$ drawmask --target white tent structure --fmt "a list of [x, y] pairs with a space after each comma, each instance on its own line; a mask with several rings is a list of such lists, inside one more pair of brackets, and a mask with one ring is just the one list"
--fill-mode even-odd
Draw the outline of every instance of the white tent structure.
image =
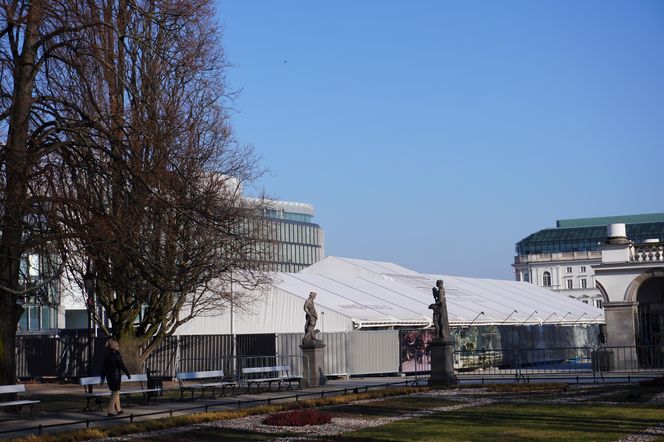
[[272, 287], [256, 299], [248, 308], [195, 319], [180, 328], [179, 335], [221, 334], [303, 333], [304, 319], [303, 305], [310, 291], [317, 292], [316, 306], [319, 316], [317, 327], [324, 333], [356, 330], [396, 328], [422, 328], [431, 326], [432, 311], [427, 308], [433, 302], [432, 289], [437, 279], [444, 279], [450, 326], [486, 325], [544, 325], [549, 324], [570, 325], [599, 324], [604, 322], [603, 310], [543, 288], [523, 282], [437, 275], [424, 275], [392, 263], [333, 257], [329, 257], [297, 273], [275, 273]]

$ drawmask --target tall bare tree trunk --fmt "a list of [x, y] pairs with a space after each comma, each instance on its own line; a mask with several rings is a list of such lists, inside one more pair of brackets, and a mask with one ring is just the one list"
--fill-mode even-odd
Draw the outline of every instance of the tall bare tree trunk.
[[22, 246], [24, 219], [27, 214], [26, 201], [30, 166], [29, 161], [28, 143], [33, 92], [35, 79], [35, 62], [37, 54], [38, 30], [43, 18], [43, 2], [38, 0], [31, 2], [27, 15], [26, 29], [21, 53], [16, 62], [14, 80], [14, 98], [11, 109], [6, 147], [5, 165], [6, 169], [6, 201], [12, 203], [6, 205], [0, 224], [2, 228], [0, 240], [0, 296], [0, 384], [14, 384], [16, 377], [15, 342], [17, 328], [23, 309], [17, 302], [18, 298], [20, 261], [24, 251]]

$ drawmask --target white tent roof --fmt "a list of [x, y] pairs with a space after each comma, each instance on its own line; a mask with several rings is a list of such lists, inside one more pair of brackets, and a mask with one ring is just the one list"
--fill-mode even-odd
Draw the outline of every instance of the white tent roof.
[[275, 288], [305, 298], [311, 290], [317, 292], [316, 304], [319, 308], [351, 318], [356, 328], [395, 326], [431, 326], [432, 311], [427, 308], [433, 302], [432, 289], [437, 279], [444, 279], [450, 325], [551, 324], [583, 324], [604, 322], [603, 310], [546, 289], [524, 282], [422, 274], [391, 263], [334, 257], [327, 258], [297, 273], [279, 273], [275, 279]]

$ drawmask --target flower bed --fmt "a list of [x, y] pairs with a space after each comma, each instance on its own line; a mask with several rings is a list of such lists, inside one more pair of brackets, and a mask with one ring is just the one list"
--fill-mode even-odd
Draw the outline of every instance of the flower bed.
[[330, 413], [320, 412], [315, 408], [306, 408], [302, 409], [298, 409], [285, 412], [274, 413], [267, 416], [263, 421], [263, 424], [277, 426], [296, 426], [319, 425], [323, 425], [331, 422], [331, 417]]

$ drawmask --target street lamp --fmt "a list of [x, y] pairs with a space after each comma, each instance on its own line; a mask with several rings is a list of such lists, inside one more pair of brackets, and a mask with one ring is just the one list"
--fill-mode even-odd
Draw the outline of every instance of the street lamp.
[[92, 377], [92, 317], [95, 307], [94, 290], [95, 292], [95, 279], [94, 275], [89, 268], [88, 268], [83, 276], [83, 283], [87, 298], [86, 297], [86, 302], [88, 325], [88, 348], [87, 375]]

